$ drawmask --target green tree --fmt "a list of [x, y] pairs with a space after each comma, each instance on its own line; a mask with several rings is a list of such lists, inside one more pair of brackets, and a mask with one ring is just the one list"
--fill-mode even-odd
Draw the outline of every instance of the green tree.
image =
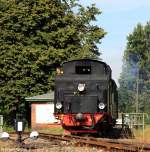
[[138, 99], [138, 102], [139, 112], [149, 112], [150, 104], [150, 22], [149, 22], [144, 26], [143, 27], [140, 23], [135, 27], [133, 33], [129, 34], [127, 38], [127, 46], [124, 55], [124, 64], [122, 70], [121, 76], [119, 82], [120, 80], [120, 86], [119, 90], [120, 98], [120, 108], [126, 112], [135, 112], [137, 99]]
[[92, 24], [92, 22], [96, 20], [96, 15], [102, 13], [93, 5], [86, 8], [78, 4], [76, 0], [65, 1], [61, 0], [7, 0], [9, 1], [0, 0], [0, 65], [0, 99], [2, 102], [0, 110], [11, 119], [16, 112], [17, 111], [25, 111], [25, 106], [24, 97], [31, 96], [37, 94], [41, 94], [53, 89], [53, 80], [55, 73], [55, 68], [63, 62], [69, 60], [88, 57], [91, 58], [97, 58], [100, 54], [97, 45], [104, 36], [106, 34], [102, 28]]

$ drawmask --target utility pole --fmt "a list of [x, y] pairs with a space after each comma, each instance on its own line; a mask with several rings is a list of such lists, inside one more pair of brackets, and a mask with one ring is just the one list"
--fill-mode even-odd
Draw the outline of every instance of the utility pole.
[[136, 82], [136, 113], [140, 112], [139, 111], [139, 69], [137, 69], [137, 73]]

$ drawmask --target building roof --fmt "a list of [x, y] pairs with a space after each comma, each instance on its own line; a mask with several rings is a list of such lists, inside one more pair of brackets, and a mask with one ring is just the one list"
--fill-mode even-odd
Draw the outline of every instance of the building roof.
[[31, 97], [29, 97], [25, 98], [26, 101], [31, 102], [42, 102], [40, 101], [45, 102], [53, 101], [54, 99], [54, 92], [50, 92], [45, 94], [44, 94]]

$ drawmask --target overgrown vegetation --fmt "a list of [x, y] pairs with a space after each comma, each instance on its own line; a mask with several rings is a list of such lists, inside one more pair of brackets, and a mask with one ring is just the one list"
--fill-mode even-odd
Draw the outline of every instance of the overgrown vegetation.
[[133, 132], [136, 140], [137, 139], [139, 141], [150, 143], [150, 125], [146, 125], [148, 126], [145, 126], [144, 131], [141, 127], [141, 129], [134, 129]]

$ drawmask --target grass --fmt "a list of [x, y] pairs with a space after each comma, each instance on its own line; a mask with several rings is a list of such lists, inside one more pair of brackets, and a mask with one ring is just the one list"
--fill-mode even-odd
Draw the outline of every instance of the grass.
[[60, 126], [54, 126], [56, 127], [51, 127], [46, 129], [46, 128], [42, 129], [38, 129], [35, 131], [46, 133], [59, 134], [64, 134], [64, 129]]
[[[36, 128], [38, 129], [34, 129], [28, 128], [26, 127], [24, 131], [26, 132], [30, 132], [34, 130], [38, 131], [39, 132], [48, 133], [59, 134], [63, 134], [64, 133], [64, 129], [60, 126], [50, 126], [52, 127], [40, 129]], [[14, 132], [15, 131], [14, 127], [7, 126], [3, 126], [3, 130], [2, 128], [3, 132]]]
[[144, 133], [142, 128], [136, 129], [133, 130], [134, 135], [137, 140], [144, 142], [150, 143], [150, 125], [146, 125], [148, 126], [145, 126], [144, 131]]
[[[3, 128], [3, 132], [14, 132], [15, 131], [14, 127], [4, 126]], [[25, 128], [25, 131], [31, 131], [31, 129], [29, 128]]]
[[7, 126], [3, 126], [3, 131], [6, 132], [13, 132], [14, 130], [14, 128], [12, 127]]

